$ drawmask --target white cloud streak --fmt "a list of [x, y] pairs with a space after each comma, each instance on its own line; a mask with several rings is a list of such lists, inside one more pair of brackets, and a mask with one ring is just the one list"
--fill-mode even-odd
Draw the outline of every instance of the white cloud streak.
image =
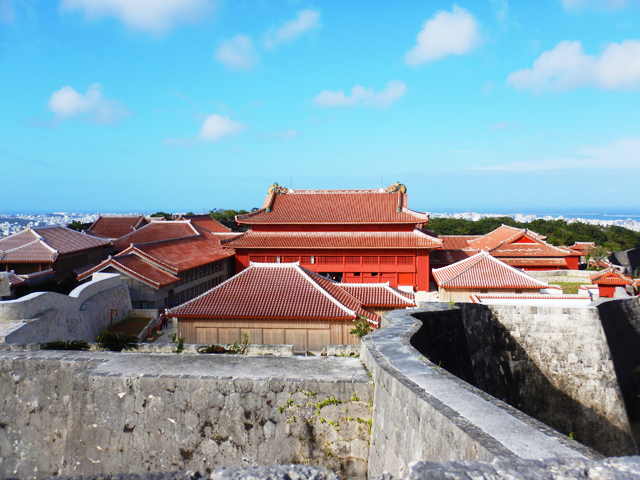
[[630, 0], [560, 0], [565, 11], [572, 12], [580, 12], [588, 9], [605, 10], [620, 10], [630, 3]]
[[218, 141], [226, 137], [235, 135], [247, 129], [244, 125], [231, 119], [227, 116], [223, 116], [216, 114], [212, 114], [206, 118], [201, 128], [198, 139], [205, 141]]
[[512, 162], [505, 164], [482, 167], [476, 167], [475, 170], [492, 171], [517, 171], [524, 172], [566, 170], [575, 170], [576, 168], [594, 170], [607, 170], [611, 169], [622, 170], [636, 169], [640, 168], [640, 137], [631, 137], [603, 146], [586, 146], [576, 149], [572, 157], [547, 159], [536, 162]]
[[461, 55], [477, 48], [482, 41], [478, 31], [479, 25], [474, 16], [463, 8], [453, 5], [452, 12], [444, 11], [439, 11], [430, 19], [425, 22], [422, 29], [416, 37], [417, 43], [405, 56], [405, 63], [414, 66], [444, 58], [451, 55]]
[[349, 107], [358, 105], [365, 106], [373, 106], [379, 108], [386, 108], [407, 93], [407, 86], [401, 81], [394, 80], [387, 83], [386, 88], [376, 93], [372, 87], [367, 88], [357, 85], [351, 90], [351, 96], [346, 95], [343, 91], [333, 91], [325, 90], [321, 92], [313, 99], [313, 103], [317, 106], [322, 107]]
[[98, 124], [115, 124], [134, 114], [123, 103], [117, 100], [104, 98], [101, 85], [96, 83], [90, 86], [84, 95], [78, 92], [70, 86], [63, 87], [52, 94], [47, 103], [49, 110], [56, 115], [56, 122], [58, 123], [73, 117], [78, 117], [86, 122]]
[[215, 59], [226, 66], [230, 70], [243, 70], [247, 71], [254, 67], [259, 62], [259, 55], [254, 51], [253, 44], [250, 38], [244, 35], [236, 35], [233, 39], [224, 41], [217, 50], [215, 55]]
[[593, 87], [608, 90], [620, 89], [625, 90], [634, 90], [640, 88], [640, 40], [628, 40], [621, 43], [610, 43], [599, 56], [586, 55], [579, 41], [562, 41], [552, 50], [544, 52], [535, 60], [531, 69], [525, 69], [509, 74], [506, 83], [519, 90], [529, 89], [538, 94], [546, 90], [565, 91], [580, 87]]
[[217, 6], [217, 0], [61, 0], [60, 9], [65, 12], [77, 10], [83, 12], [86, 19], [93, 20], [108, 17], [116, 18], [129, 28], [159, 35], [164, 33], [179, 24], [197, 22], [210, 11], [215, 10]]
[[279, 44], [293, 41], [305, 33], [321, 27], [320, 15], [320, 11], [308, 9], [303, 11], [298, 12], [296, 18], [285, 23], [277, 29], [272, 29], [265, 34], [263, 42], [266, 49], [271, 49]]

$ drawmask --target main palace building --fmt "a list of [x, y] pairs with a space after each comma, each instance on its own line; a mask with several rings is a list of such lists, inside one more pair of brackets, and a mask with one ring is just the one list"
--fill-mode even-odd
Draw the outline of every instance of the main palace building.
[[429, 290], [430, 267], [429, 263], [430, 249], [441, 249], [442, 241], [421, 231], [420, 227], [428, 221], [428, 215], [408, 209], [405, 185], [395, 184], [385, 189], [367, 190], [290, 190], [276, 184], [270, 188], [262, 208], [258, 211], [236, 217], [237, 223], [251, 225], [251, 230], [237, 237], [223, 241], [222, 246], [236, 250], [236, 266], [238, 273], [253, 263], [283, 263], [298, 262], [306, 269], [345, 283], [388, 283], [393, 287], [409, 287], [413, 290]]

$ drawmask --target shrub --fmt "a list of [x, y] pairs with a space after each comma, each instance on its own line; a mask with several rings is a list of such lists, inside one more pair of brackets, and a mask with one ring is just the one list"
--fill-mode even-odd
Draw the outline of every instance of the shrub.
[[364, 317], [360, 317], [354, 321], [354, 327], [349, 333], [358, 337], [361, 338], [371, 332], [371, 328], [368, 321]]
[[219, 354], [226, 353], [227, 351], [225, 347], [221, 345], [213, 344], [206, 346], [201, 346], [197, 348], [198, 353], [205, 354]]
[[98, 336], [97, 341], [100, 348], [110, 351], [119, 352], [125, 350], [137, 350], [139, 340], [137, 336], [128, 334], [104, 331], [101, 335]]
[[88, 342], [84, 340], [78, 340], [68, 341], [57, 340], [59, 341], [48, 342], [43, 345], [42, 349], [49, 350], [89, 350], [90, 346]]

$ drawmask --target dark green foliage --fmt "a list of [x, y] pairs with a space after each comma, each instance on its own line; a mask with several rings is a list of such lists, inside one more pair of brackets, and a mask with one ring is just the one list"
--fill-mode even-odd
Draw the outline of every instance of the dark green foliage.
[[80, 340], [66, 341], [59, 340], [59, 341], [48, 342], [43, 345], [41, 349], [48, 350], [89, 350], [90, 346], [88, 342], [84, 340]]
[[186, 339], [186, 337], [179, 337], [177, 341], [177, 345], [175, 350], [173, 350], [173, 353], [182, 353], [184, 349], [184, 343]]
[[221, 345], [216, 344], [208, 345], [201, 346], [197, 348], [198, 353], [205, 354], [222, 354], [226, 353], [231, 354], [244, 354], [249, 344], [249, 338], [246, 333], [242, 333], [242, 342], [239, 344], [234, 340], [233, 344]]
[[91, 225], [91, 223], [82, 223], [78, 221], [74, 221], [67, 225], [67, 228], [78, 231], [83, 231], [88, 229]]
[[[247, 225], [238, 225], [235, 220], [235, 215], [241, 215], [249, 213], [248, 211], [244, 210], [237, 210], [214, 209], [209, 212], [211, 218], [219, 222], [229, 228], [236, 231], [244, 231], [249, 230], [250, 227]], [[257, 208], [253, 208], [251, 212], [258, 210]]]
[[205, 354], [218, 354], [227, 353], [227, 351], [225, 347], [221, 345], [213, 344], [211, 345], [206, 346], [201, 346], [197, 348], [198, 353]]
[[364, 317], [360, 317], [354, 321], [354, 327], [349, 333], [358, 337], [361, 338], [371, 332], [371, 327], [368, 321]]
[[139, 339], [136, 335], [132, 335], [123, 333], [105, 331], [97, 337], [97, 342], [99, 347], [105, 350], [117, 352], [125, 350], [137, 350]]
[[444, 218], [431, 218], [425, 227], [440, 235], [484, 235], [499, 227], [503, 224], [519, 228], [527, 228], [537, 233], [548, 237], [547, 242], [553, 245], [572, 245], [576, 242], [593, 242], [609, 251], [617, 251], [640, 247], [640, 233], [622, 227], [614, 226], [605, 227], [577, 222], [569, 224], [564, 220], [535, 220], [530, 223], [519, 223], [509, 217], [502, 217], [498, 218], [484, 218], [478, 221]]
[[172, 214], [171, 214], [164, 212], [157, 212], [149, 216], [152, 217], [157, 218], [161, 217], [165, 219], [166, 220], [172, 220], [173, 218]]

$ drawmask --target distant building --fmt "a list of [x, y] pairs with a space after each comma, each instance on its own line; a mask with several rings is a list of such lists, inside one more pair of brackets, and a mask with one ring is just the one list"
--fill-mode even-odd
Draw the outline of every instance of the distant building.
[[538, 294], [541, 290], [549, 287], [548, 283], [539, 280], [495, 258], [488, 252], [482, 251], [477, 254], [448, 266], [432, 270], [438, 289], [438, 298], [442, 301], [469, 302], [472, 294]]
[[622, 291], [626, 286], [635, 284], [634, 283], [633, 279], [612, 266], [591, 276], [591, 283], [598, 286], [600, 298], [612, 298], [615, 296], [617, 287], [621, 287]]
[[370, 190], [290, 190], [276, 185], [270, 188], [262, 208], [258, 211], [236, 217], [237, 223], [251, 225], [251, 231], [222, 242], [223, 246], [235, 249], [238, 272], [249, 267], [250, 263], [286, 263], [299, 262], [306, 269], [345, 283], [388, 283], [392, 286], [412, 290], [429, 290], [429, 251], [441, 248], [442, 241], [424, 233], [419, 229], [428, 219], [428, 215], [408, 209], [408, 199], [404, 185], [396, 184], [386, 189]]
[[0, 239], [0, 270], [13, 271], [18, 275], [25, 275], [31, 278], [42, 278], [46, 273], [47, 279], [55, 280], [59, 282], [66, 279], [75, 280], [77, 274], [96, 265], [107, 257], [111, 244], [110, 240], [97, 238], [62, 226], [30, 228], [8, 237]]
[[219, 236], [186, 221], [154, 221], [119, 239], [114, 244], [114, 249], [120, 253], [105, 260], [94, 268], [83, 273], [77, 279], [86, 280], [95, 272], [120, 273], [129, 287], [133, 308], [152, 309], [162, 309], [185, 302], [199, 295], [233, 275], [235, 268], [234, 254], [233, 250], [221, 248]]
[[106, 215], [98, 217], [86, 231], [89, 234], [100, 238], [104, 238], [114, 240], [126, 235], [149, 223], [144, 216], [138, 215], [115, 216], [113, 215]]
[[396, 291], [385, 284], [363, 286], [357, 288], [337, 283], [301, 266], [297, 263], [254, 263], [229, 280], [198, 297], [170, 311], [170, 315], [178, 318], [178, 335], [186, 338], [186, 343], [223, 344], [242, 341], [242, 333], [248, 334], [250, 343], [263, 344], [294, 344], [294, 352], [320, 351], [328, 345], [358, 344], [360, 339], [350, 333], [357, 318], [367, 319], [372, 328], [379, 328], [380, 317], [371, 311], [377, 309], [405, 308], [415, 306], [413, 296]]
[[[527, 229], [521, 229], [503, 225], [495, 230], [485, 235], [477, 236], [468, 236], [446, 235], [438, 236], [443, 242], [443, 249], [432, 252], [432, 264], [445, 266], [473, 255], [478, 252], [483, 251], [511, 266], [527, 270], [578, 270], [581, 256], [585, 254], [582, 250], [554, 246], [545, 242], [546, 237]], [[586, 241], [580, 245], [586, 248]]]

